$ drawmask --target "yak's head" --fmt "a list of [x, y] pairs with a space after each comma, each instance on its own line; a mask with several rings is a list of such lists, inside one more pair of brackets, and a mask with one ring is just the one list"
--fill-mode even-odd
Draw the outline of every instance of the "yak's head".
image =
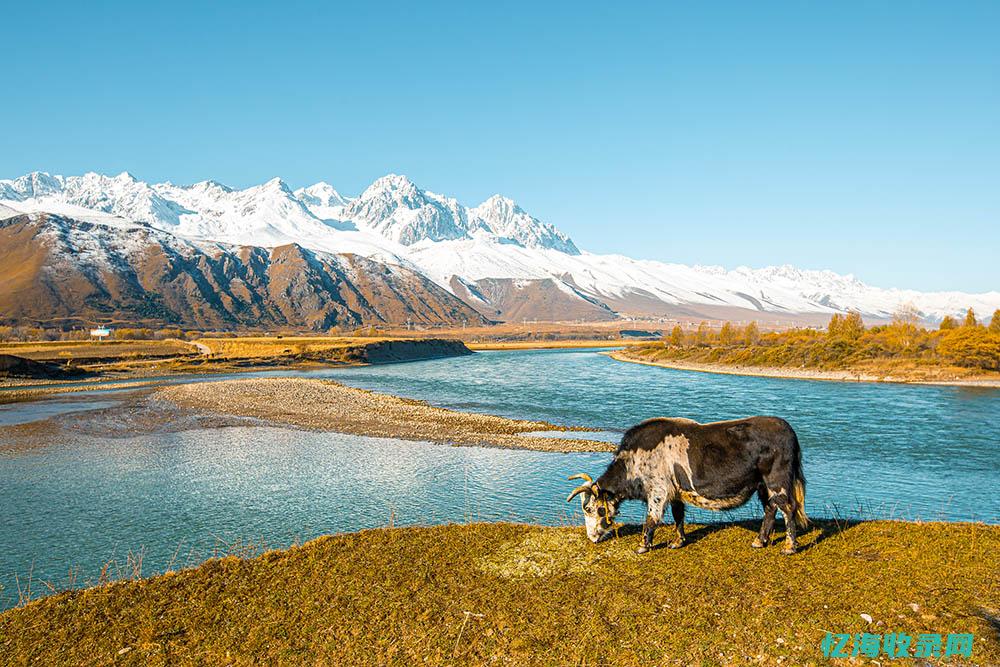
[[599, 488], [589, 475], [583, 473], [569, 476], [569, 480], [578, 479], [584, 480], [585, 483], [575, 488], [567, 498], [567, 503], [580, 494], [582, 509], [584, 513], [586, 531], [589, 539], [596, 543], [606, 536], [615, 527], [614, 520], [618, 510], [618, 502], [607, 492]]

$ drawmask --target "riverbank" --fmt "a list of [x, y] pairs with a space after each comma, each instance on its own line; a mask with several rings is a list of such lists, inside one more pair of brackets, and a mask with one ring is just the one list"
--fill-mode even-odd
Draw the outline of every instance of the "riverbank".
[[805, 550], [793, 557], [779, 556], [778, 547], [750, 549], [755, 525], [720, 524], [689, 528], [690, 543], [679, 551], [659, 548], [643, 556], [635, 555], [635, 526], [622, 532], [631, 534], [596, 545], [587, 542], [581, 527], [551, 528], [506, 524], [478, 524], [372, 530], [320, 538], [300, 546], [247, 559], [228, 557], [178, 572], [54, 595], [0, 614], [0, 650], [7, 664], [444, 664], [635, 665], [833, 664], [847, 661], [823, 659], [821, 644], [826, 633], [971, 633], [974, 637], [972, 658], [952, 658], [948, 664], [1000, 664], [1000, 644], [995, 630], [1000, 582], [1000, 526], [874, 522], [849, 525], [821, 522], [801, 538]]
[[311, 379], [261, 378], [196, 383], [159, 388], [153, 397], [188, 410], [259, 419], [266, 422], [359, 435], [435, 442], [444, 444], [490, 446], [560, 452], [581, 451], [611, 451], [613, 446], [604, 442], [572, 438], [537, 437], [524, 434], [541, 431], [587, 431], [583, 428], [562, 426], [540, 421], [518, 420], [491, 415], [463, 412], [434, 407], [425, 402], [349, 387], [332, 381]]
[[938, 385], [991, 388], [1000, 388], [1000, 378], [970, 377], [963, 378], [947, 377], [936, 377], [925, 369], [919, 374], [896, 375], [892, 374], [878, 374], [863, 370], [828, 370], [801, 368], [767, 367], [761, 366], [700, 363], [681, 360], [647, 359], [634, 355], [634, 349], [606, 353], [612, 358], [619, 361], [680, 370], [721, 374], [792, 379], [833, 381]]
[[[30, 400], [50, 395], [104, 389], [151, 386], [185, 376], [221, 375], [274, 370], [306, 370], [331, 367], [404, 362], [468, 355], [473, 353], [462, 341], [451, 339], [387, 339], [258, 337], [252, 338], [203, 339], [195, 344], [202, 352], [201, 356], [148, 357], [128, 355], [138, 354], [134, 345], [124, 345], [119, 348], [129, 351], [121, 356], [102, 357], [86, 356], [73, 367], [78, 376], [63, 379], [0, 377], [0, 404]], [[84, 346], [73, 343], [56, 343], [50, 346], [38, 344], [28, 349], [35, 358], [52, 362], [70, 350], [78, 348], [86, 355], [96, 355], [95, 345]]]
[[472, 341], [466, 343], [471, 350], [478, 351], [540, 350], [555, 349], [588, 349], [613, 347], [617, 348], [641, 344], [641, 341], [614, 339], [589, 339], [587, 340], [559, 340], [547, 341], [543, 340], [496, 342], [482, 342]]

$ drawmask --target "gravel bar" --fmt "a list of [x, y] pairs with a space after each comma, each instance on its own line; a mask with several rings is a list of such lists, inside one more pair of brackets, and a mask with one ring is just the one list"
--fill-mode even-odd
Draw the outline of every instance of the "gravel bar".
[[431, 406], [425, 402], [349, 387], [329, 380], [307, 379], [253, 378], [170, 386], [157, 389], [155, 396], [185, 408], [260, 419], [274, 423], [360, 435], [470, 446], [488, 446], [558, 452], [611, 451], [614, 447], [608, 443], [592, 440], [527, 436], [523, 433], [541, 431], [586, 431], [591, 429], [555, 425], [547, 422], [510, 419], [498, 416], [455, 411]]

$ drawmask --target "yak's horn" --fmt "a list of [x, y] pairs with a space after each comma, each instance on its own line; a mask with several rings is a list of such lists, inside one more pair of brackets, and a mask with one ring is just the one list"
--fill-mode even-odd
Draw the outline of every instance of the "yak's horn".
[[579, 494], [584, 493], [592, 493], [592, 484], [587, 483], [578, 487], [571, 492], [567, 498], [566, 502], [570, 502], [575, 497]]
[[[590, 476], [584, 473], [580, 473], [567, 478], [570, 479], [582, 479], [586, 482], [573, 490], [567, 498], [567, 502], [570, 502], [577, 494], [586, 493], [593, 495], [598, 495], [598, 489], [597, 484], [593, 482]], [[581, 502], [583, 502], [584, 498], [581, 498]]]
[[586, 483], [579, 486], [567, 497], [567, 502], [569, 502], [577, 495], [581, 493], [592, 493], [591, 488], [593, 481], [589, 475], [585, 473], [578, 473], [567, 478], [568, 480], [581, 479], [585, 481]]

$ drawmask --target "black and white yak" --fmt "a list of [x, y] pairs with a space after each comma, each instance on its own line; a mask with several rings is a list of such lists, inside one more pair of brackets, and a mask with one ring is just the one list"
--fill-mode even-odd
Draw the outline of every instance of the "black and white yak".
[[644, 553], [651, 548], [655, 529], [670, 506], [677, 533], [669, 547], [678, 548], [685, 542], [684, 521], [685, 503], [710, 510], [724, 510], [744, 505], [756, 491], [765, 512], [759, 534], [752, 546], [761, 548], [769, 544], [777, 510], [786, 518], [786, 541], [782, 553], [789, 554], [796, 552], [796, 528], [806, 528], [808, 520], [804, 510], [805, 488], [801, 453], [796, 433], [786, 421], [776, 417], [757, 416], [744, 419], [703, 424], [683, 418], [654, 418], [634, 426], [625, 433], [610, 465], [596, 481], [586, 474], [575, 475], [569, 478], [586, 480], [569, 495], [567, 503], [580, 494], [588, 539], [596, 543], [614, 528], [614, 519], [621, 503], [626, 500], [644, 500], [648, 508], [638, 553]]

